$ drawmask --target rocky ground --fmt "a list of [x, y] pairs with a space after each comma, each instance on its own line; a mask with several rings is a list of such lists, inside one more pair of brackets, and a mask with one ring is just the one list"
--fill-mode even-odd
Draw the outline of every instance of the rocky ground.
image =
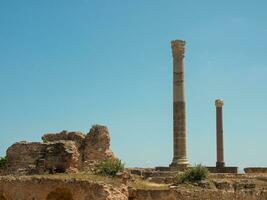
[[[110, 148], [110, 136], [107, 127], [99, 125], [94, 125], [86, 135], [80, 132], [73, 132], [63, 131], [59, 133], [45, 134], [42, 138], [44, 142], [17, 142], [7, 149], [7, 157], [0, 160], [0, 200], [267, 200], [267, 173], [255, 174], [253, 172], [266, 172], [267, 168], [247, 168], [245, 171], [252, 174], [210, 174], [206, 180], [192, 183], [174, 184], [176, 181], [177, 172], [171, 171], [167, 168], [161, 171], [156, 168], [146, 169], [126, 169], [124, 172], [114, 173], [115, 177], [109, 177], [96, 175], [98, 164], [107, 159], [116, 160], [116, 156], [112, 152]], [[115, 165], [108, 168], [113, 169]]]
[[55, 200], [59, 199], [72, 200], [156, 200], [213, 200], [267, 200], [267, 174], [252, 174], [248, 175], [244, 174], [210, 174], [207, 180], [192, 184], [182, 184], [175, 186], [170, 183], [160, 183], [148, 177], [143, 177], [135, 175], [127, 176], [119, 173], [117, 177], [112, 178], [95, 175], [91, 173], [84, 173], [44, 175], [20, 176], [0, 176], [0, 200]]

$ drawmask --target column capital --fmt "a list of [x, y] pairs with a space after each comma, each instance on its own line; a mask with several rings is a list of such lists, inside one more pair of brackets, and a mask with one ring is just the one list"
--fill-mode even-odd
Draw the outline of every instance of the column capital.
[[182, 40], [173, 40], [172, 42], [171, 40], [172, 53], [173, 57], [184, 58], [185, 48], [185, 46], [186, 42]]
[[221, 99], [216, 99], [215, 102], [215, 106], [218, 107], [223, 107], [224, 103], [225, 102]]

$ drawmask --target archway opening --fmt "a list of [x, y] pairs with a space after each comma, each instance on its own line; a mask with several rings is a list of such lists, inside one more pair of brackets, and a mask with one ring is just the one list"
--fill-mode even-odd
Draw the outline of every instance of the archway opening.
[[66, 188], [58, 188], [48, 194], [48, 195], [46, 199], [47, 200], [73, 200], [73, 198], [72, 194], [70, 190]]
[[0, 193], [0, 200], [7, 200], [7, 199], [4, 195]]

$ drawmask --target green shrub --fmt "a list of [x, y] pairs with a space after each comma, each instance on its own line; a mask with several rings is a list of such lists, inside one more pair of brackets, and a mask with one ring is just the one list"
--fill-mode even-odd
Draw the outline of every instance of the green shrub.
[[200, 164], [187, 170], [183, 173], [178, 175], [176, 178], [176, 184], [179, 184], [189, 182], [197, 182], [203, 180], [205, 180], [207, 178], [208, 174], [209, 173], [207, 168], [202, 166]]
[[123, 171], [124, 169], [124, 164], [120, 161], [122, 160], [116, 159], [106, 159], [102, 161], [101, 161], [99, 165], [98, 165], [96, 169], [96, 173], [105, 176], [110, 176], [114, 177], [117, 173]]
[[6, 157], [0, 157], [0, 168], [4, 167], [6, 165], [7, 161]]

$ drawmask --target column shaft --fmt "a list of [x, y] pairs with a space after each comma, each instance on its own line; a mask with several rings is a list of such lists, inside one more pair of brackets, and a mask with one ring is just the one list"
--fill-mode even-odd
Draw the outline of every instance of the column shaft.
[[185, 42], [180, 40], [172, 41], [173, 63], [173, 160], [170, 166], [181, 170], [185, 169], [188, 165], [186, 147], [186, 110], [185, 93], [184, 70], [184, 64], [183, 60], [184, 56], [184, 50]]
[[216, 166], [219, 167], [224, 167], [224, 155], [223, 138], [223, 115], [222, 111], [223, 101], [221, 100], [216, 100], [216, 131], [217, 155], [217, 159]]

